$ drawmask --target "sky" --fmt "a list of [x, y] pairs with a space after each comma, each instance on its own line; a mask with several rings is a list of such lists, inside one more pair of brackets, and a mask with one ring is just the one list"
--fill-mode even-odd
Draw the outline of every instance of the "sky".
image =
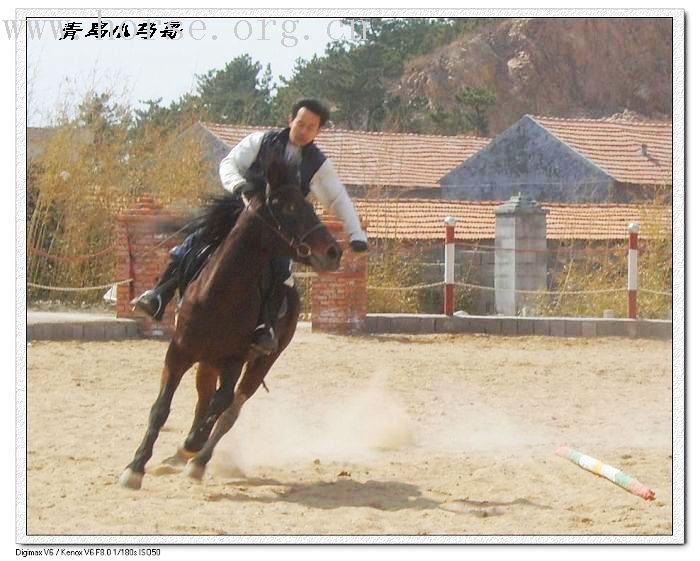
[[[120, 101], [139, 107], [139, 100], [162, 98], [165, 105], [194, 89], [197, 75], [212, 69], [222, 69], [227, 62], [244, 53], [265, 65], [270, 64], [275, 81], [280, 74], [289, 78], [297, 58], [308, 59], [315, 54], [323, 54], [327, 43], [336, 38], [351, 38], [350, 28], [334, 18], [203, 18], [199, 20], [179, 18], [183, 31], [180, 40], [163, 39], [160, 35], [168, 19], [151, 21], [157, 31], [152, 41], [139, 38], [100, 39], [86, 36], [96, 18], [68, 19], [54, 24], [44, 23], [42, 28], [35, 28], [36, 37], [27, 41], [28, 111], [28, 126], [45, 126], [65, 99], [79, 99], [91, 86], [100, 91], [107, 89], [114, 91]], [[56, 39], [52, 29], [60, 30], [68, 22], [80, 23], [82, 31], [75, 33], [76, 39]], [[134, 18], [127, 24], [132, 31], [148, 21]], [[110, 27], [120, 26], [126, 21], [115, 18], [102, 22]], [[38, 29], [43, 29], [42, 37], [38, 39]]]

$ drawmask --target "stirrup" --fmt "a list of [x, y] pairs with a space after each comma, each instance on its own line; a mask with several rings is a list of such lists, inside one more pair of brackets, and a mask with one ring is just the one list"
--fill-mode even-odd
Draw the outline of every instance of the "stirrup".
[[251, 347], [255, 352], [261, 355], [268, 356], [276, 352], [278, 348], [278, 344], [274, 329], [263, 324], [257, 327], [253, 335], [253, 340]]
[[132, 309], [137, 308], [156, 321], [160, 321], [164, 314], [165, 308], [162, 297], [155, 289], [150, 289], [145, 292], [130, 302], [133, 308]]

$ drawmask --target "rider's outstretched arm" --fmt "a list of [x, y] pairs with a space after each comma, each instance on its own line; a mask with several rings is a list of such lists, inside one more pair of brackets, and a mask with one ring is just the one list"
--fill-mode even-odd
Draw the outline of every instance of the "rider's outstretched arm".
[[342, 220], [351, 242], [362, 242], [367, 243], [367, 235], [362, 229], [361, 224], [351, 200], [337, 174], [330, 159], [326, 159], [324, 163], [314, 175], [310, 183], [311, 191], [326, 209], [332, 212]]

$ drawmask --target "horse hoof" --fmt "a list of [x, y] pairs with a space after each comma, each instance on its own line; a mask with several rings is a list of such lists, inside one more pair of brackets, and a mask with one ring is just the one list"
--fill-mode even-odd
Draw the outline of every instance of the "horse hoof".
[[186, 459], [181, 457], [177, 454], [176, 454], [162, 461], [162, 464], [173, 467], [183, 467], [187, 463]]
[[201, 481], [203, 478], [205, 472], [206, 466], [197, 463], [193, 461], [189, 461], [185, 470], [185, 473], [188, 477], [197, 481]]
[[190, 459], [196, 454], [186, 450], [182, 448], [178, 448], [176, 454], [164, 460], [162, 463], [170, 466], [177, 467], [181, 467], [185, 466]]
[[143, 477], [143, 473], [137, 473], [131, 470], [132, 469], [127, 467], [121, 475], [118, 482], [120, 486], [126, 488], [135, 490], [139, 490], [141, 487]]

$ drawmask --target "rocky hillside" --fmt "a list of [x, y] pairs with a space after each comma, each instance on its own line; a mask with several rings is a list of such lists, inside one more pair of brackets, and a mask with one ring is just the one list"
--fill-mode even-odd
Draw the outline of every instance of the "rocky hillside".
[[406, 64], [404, 73], [395, 90], [405, 101], [420, 97], [427, 98], [430, 106], [448, 109], [454, 104], [454, 95], [466, 86], [487, 88], [496, 93], [497, 103], [489, 114], [490, 134], [497, 134], [515, 122], [525, 113], [561, 117], [602, 117], [617, 113], [636, 114], [646, 118], [665, 119], [670, 117], [672, 100], [672, 23], [670, 19], [614, 18], [529, 18], [504, 20], [482, 29], [478, 34], [461, 38], [431, 54], [415, 59]]

